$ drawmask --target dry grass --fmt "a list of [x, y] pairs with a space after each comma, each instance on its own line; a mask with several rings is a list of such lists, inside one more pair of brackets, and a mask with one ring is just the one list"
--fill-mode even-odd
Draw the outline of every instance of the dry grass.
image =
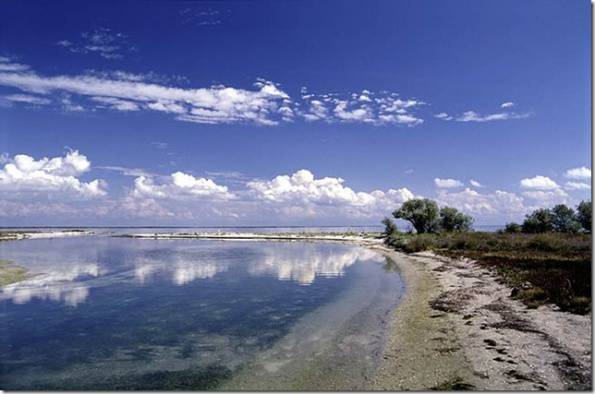
[[396, 249], [409, 253], [428, 250], [451, 257], [467, 257], [478, 261], [478, 263], [497, 272], [505, 282], [514, 288], [512, 296], [521, 300], [530, 307], [536, 307], [545, 303], [554, 303], [563, 310], [583, 314], [591, 311], [591, 234], [567, 234], [557, 233], [535, 234], [504, 234], [480, 232], [469, 233], [425, 234], [396, 234], [386, 238], [385, 242]]

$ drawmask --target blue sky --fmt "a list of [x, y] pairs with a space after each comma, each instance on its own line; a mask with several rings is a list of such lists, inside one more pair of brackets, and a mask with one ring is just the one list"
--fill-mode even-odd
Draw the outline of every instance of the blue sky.
[[573, 205], [590, 196], [591, 173], [590, 90], [591, 11], [589, 1], [442, 1], [206, 2], [25, 2], [4, 2], [0, 7], [0, 216], [1, 225], [108, 225], [157, 224], [182, 225], [347, 224], [376, 223], [407, 199], [422, 195], [473, 214], [478, 224], [497, 224], [520, 219], [531, 209], [563, 202]]

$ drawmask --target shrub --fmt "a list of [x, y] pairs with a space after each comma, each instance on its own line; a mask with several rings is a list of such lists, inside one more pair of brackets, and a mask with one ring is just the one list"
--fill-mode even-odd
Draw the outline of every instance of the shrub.
[[505, 226], [504, 232], [513, 234], [515, 233], [519, 233], [522, 231], [522, 227], [520, 224], [513, 222], [509, 223], [508, 222]]
[[473, 219], [469, 216], [459, 211], [455, 208], [446, 206], [441, 208], [439, 214], [440, 218], [439, 223], [440, 229], [447, 232], [457, 231], [461, 232], [465, 232], [470, 230], [473, 222]]
[[398, 229], [396, 225], [390, 218], [386, 217], [382, 220], [382, 224], [386, 227], [385, 228], [383, 235], [388, 236], [390, 235], [398, 232]]
[[410, 238], [403, 246], [403, 250], [407, 253], [414, 253], [431, 249], [434, 245], [434, 238], [428, 234], [422, 235], [417, 235]]

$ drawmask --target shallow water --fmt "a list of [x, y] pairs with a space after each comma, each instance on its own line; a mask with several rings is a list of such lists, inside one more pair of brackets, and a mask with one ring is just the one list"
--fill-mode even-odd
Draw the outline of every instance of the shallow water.
[[13, 261], [37, 275], [26, 281], [4, 287], [0, 291], [0, 387], [4, 389], [103, 389], [118, 390], [133, 389], [160, 390], [257, 387], [245, 374], [274, 379], [281, 385], [296, 368], [307, 369], [307, 364], [321, 361], [317, 354], [323, 350], [350, 368], [371, 373], [380, 354], [388, 315], [403, 294], [403, 285], [397, 272], [379, 255], [362, 247], [331, 243], [182, 240], [149, 240], [95, 237], [43, 239], [0, 243], [0, 259]]

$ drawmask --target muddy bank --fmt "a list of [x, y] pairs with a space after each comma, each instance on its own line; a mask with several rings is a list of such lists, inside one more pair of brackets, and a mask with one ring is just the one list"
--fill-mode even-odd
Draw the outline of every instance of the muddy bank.
[[407, 299], [396, 312], [390, 341], [385, 351], [384, 362], [378, 372], [374, 388], [387, 390], [439, 388], [443, 389], [472, 388], [482, 390], [589, 390], [591, 386], [591, 317], [560, 312], [550, 305], [531, 310], [510, 297], [512, 289], [501, 283], [496, 276], [469, 260], [454, 260], [427, 253], [408, 255], [386, 251], [402, 267], [404, 277], [408, 285]]

